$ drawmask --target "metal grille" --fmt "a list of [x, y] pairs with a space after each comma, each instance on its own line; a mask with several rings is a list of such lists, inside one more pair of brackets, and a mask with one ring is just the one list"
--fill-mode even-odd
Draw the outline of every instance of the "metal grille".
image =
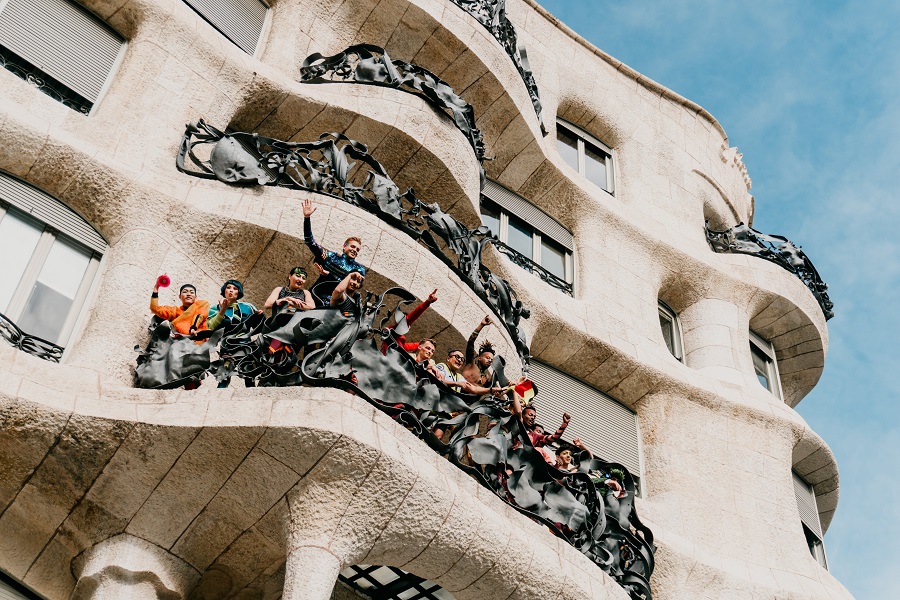
[[123, 39], [96, 18], [75, 4], [66, 0], [10, 0], [0, 13], [0, 44], [93, 103], [97, 100], [124, 44]]
[[792, 471], [793, 481], [796, 498], [801, 520], [821, 541], [823, 535], [821, 529], [816, 500], [813, 488], [796, 473]]
[[375, 600], [455, 600], [451, 594], [436, 584], [395, 567], [362, 565], [356, 565], [345, 568], [339, 575], [339, 579], [356, 590]]
[[596, 457], [607, 461], [620, 463], [636, 476], [641, 473], [637, 415], [626, 407], [586, 384], [552, 367], [534, 360], [531, 364], [530, 374], [538, 389], [535, 405], [538, 411], [537, 420], [548, 432], [554, 432], [559, 425], [564, 411], [573, 416], [563, 438], [568, 441], [578, 437], [588, 446]]
[[490, 180], [486, 180], [482, 194], [497, 204], [509, 213], [522, 219], [537, 230], [544, 236], [548, 237], [564, 247], [571, 253], [574, 249], [574, 236], [553, 218], [517, 194]]
[[254, 54], [262, 32], [268, 7], [258, 0], [185, 0], [185, 2], [233, 43], [250, 55]]
[[4, 173], [0, 172], [0, 201], [4, 201], [44, 223], [63, 234], [101, 254], [105, 252], [108, 246], [105, 240], [83, 218], [59, 201], [45, 193]]

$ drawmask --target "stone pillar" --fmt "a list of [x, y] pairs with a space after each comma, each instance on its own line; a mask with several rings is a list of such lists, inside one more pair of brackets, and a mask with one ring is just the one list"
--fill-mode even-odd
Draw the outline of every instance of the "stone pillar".
[[744, 385], [746, 381], [744, 369], [744, 355], [749, 356], [749, 321], [743, 309], [729, 301], [715, 298], [705, 298], [692, 304], [679, 314], [681, 322], [685, 355], [685, 362], [688, 366], [709, 376], [738, 385]]
[[199, 573], [185, 562], [160, 547], [128, 534], [121, 534], [103, 541], [82, 553], [73, 560], [73, 571], [78, 581], [72, 595], [72, 600], [184, 600], [201, 578]]
[[341, 560], [329, 550], [320, 546], [302, 545], [292, 549], [287, 558], [284, 589], [282, 600], [330, 600], [339, 574], [342, 568]]

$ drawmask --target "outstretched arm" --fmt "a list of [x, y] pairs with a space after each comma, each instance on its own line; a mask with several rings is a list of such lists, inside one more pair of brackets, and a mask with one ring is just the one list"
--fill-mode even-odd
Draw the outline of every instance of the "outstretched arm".
[[487, 314], [480, 323], [476, 327], [471, 335], [469, 336], [466, 347], [466, 351], [465, 364], [469, 364], [473, 362], [476, 356], [475, 349], [475, 342], [482, 329], [486, 326], [492, 324], [492, 321]]
[[556, 432], [548, 436], [545, 436], [545, 444], [548, 445], [556, 443], [562, 436], [572, 417], [567, 413], [563, 413], [562, 422]]
[[406, 316], [407, 325], [411, 326], [425, 311], [429, 306], [437, 300], [437, 289], [435, 289], [429, 296]]
[[356, 271], [350, 273], [337, 285], [332, 294], [330, 304], [334, 306], [338, 305], [345, 300], [347, 296], [346, 292], [349, 286], [351, 280], [361, 276]]
[[308, 198], [303, 201], [302, 206], [304, 217], [304, 242], [313, 254], [316, 263], [321, 263], [324, 259], [326, 250], [319, 245], [314, 239], [311, 226], [311, 217], [316, 208]]

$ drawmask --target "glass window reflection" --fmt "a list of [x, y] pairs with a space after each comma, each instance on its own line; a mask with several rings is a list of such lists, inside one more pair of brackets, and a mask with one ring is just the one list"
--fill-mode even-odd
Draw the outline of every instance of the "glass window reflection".
[[529, 259], [533, 259], [533, 248], [532, 231], [530, 227], [522, 221], [510, 215], [508, 229], [508, 245], [521, 254], [525, 256]]
[[13, 210], [9, 210], [0, 219], [0, 280], [0, 312], [6, 313], [13, 295], [20, 282], [30, 260], [40, 239], [43, 227], [26, 218], [22, 218], [15, 214]]

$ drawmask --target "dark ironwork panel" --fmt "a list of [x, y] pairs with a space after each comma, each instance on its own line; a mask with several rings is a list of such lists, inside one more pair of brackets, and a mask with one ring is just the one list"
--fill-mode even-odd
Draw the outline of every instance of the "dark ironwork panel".
[[[510, 411], [511, 393], [503, 357], [495, 357], [490, 387], [501, 390], [495, 395], [476, 396], [453, 390], [402, 349], [397, 336], [407, 333], [405, 309], [417, 300], [404, 288], [397, 287], [357, 298], [353, 311], [330, 307], [292, 313], [282, 312], [267, 319], [258, 313], [242, 323], [192, 336], [174, 335], [166, 322], [156, 327], [136, 371], [136, 384], [141, 387], [168, 388], [211, 373], [220, 381], [236, 375], [262, 386], [312, 385], [339, 388], [356, 395], [396, 420], [519, 512], [543, 524], [578, 549], [629, 591], [633, 599], [651, 599], [649, 579], [654, 567], [653, 533], [640, 522], [634, 505], [635, 482], [626, 467], [581, 453], [577, 458], [578, 471], [566, 473], [549, 464], [533, 446], [519, 417]], [[377, 598], [389, 598], [422, 582], [413, 576], [398, 583], [389, 580]], [[219, 360], [209, 361], [209, 349], [218, 345]], [[419, 586], [414, 592], [426, 598], [433, 590]], [[436, 428], [444, 432], [440, 439], [433, 433]], [[371, 582], [368, 571], [358, 575]]]
[[506, 0], [452, 0], [452, 2], [464, 10], [484, 26], [501, 45], [513, 62], [523, 80], [539, 121], [542, 133], [546, 135], [547, 131], [544, 125], [542, 115], [542, 107], [539, 96], [538, 88], [528, 61], [526, 47], [517, 41], [517, 33], [515, 27], [507, 17], [505, 8]]
[[349, 47], [342, 52], [327, 58], [316, 52], [306, 58], [301, 69], [301, 82], [308, 83], [341, 82], [351, 82], [396, 88], [421, 97], [452, 118], [455, 125], [465, 136], [480, 163], [486, 159], [482, 133], [476, 126], [473, 108], [446, 83], [433, 73], [422, 67], [399, 60], [392, 60], [383, 48], [369, 44], [358, 44]]
[[498, 251], [505, 255], [515, 264], [532, 273], [536, 274], [543, 281], [549, 285], [570, 295], [574, 294], [572, 284], [552, 273], [540, 265], [504, 243], [496, 239], [492, 242]]
[[424, 203], [411, 188], [402, 193], [381, 164], [370, 155], [365, 145], [338, 133], [325, 133], [315, 142], [286, 142], [248, 133], [223, 133], [201, 120], [187, 126], [176, 162], [179, 170], [193, 176], [219, 180], [229, 184], [274, 185], [306, 190], [331, 195], [370, 212], [425, 245], [482, 299], [498, 316], [510, 335], [526, 368], [530, 357], [526, 334], [520, 326], [521, 319], [531, 316], [508, 282], [489, 270], [481, 261], [485, 245], [499, 243], [485, 225], [471, 230], [441, 209], [438, 203]]
[[706, 221], [706, 238], [712, 250], [718, 253], [727, 253], [744, 254], [758, 257], [774, 263], [797, 276], [808, 287], [819, 304], [827, 321], [834, 316], [833, 305], [827, 293], [828, 286], [820, 277], [817, 271], [802, 249], [783, 236], [762, 233], [742, 223], [723, 231], [712, 230]]
[[20, 329], [14, 322], [0, 312], [0, 336], [13, 346], [20, 350], [33, 355], [39, 358], [53, 362], [59, 362], [62, 356], [64, 348], [41, 338], [27, 334]]
[[0, 45], [0, 66], [13, 73], [47, 95], [71, 109], [86, 115], [90, 113], [93, 103], [30, 63], [4, 47]]

